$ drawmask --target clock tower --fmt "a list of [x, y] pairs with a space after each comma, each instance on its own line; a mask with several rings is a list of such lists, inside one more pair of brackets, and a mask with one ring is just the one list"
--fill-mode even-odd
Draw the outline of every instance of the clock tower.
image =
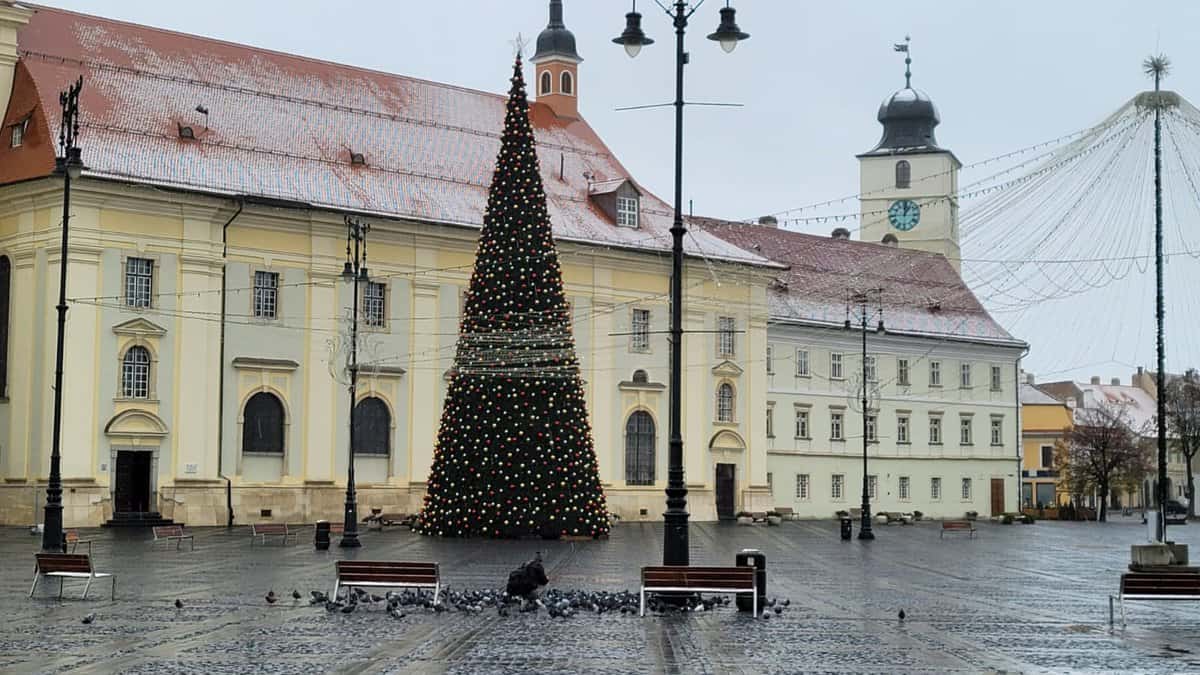
[[896, 45], [896, 50], [906, 53], [905, 87], [895, 92], [881, 104], [877, 117], [883, 128], [882, 138], [873, 149], [860, 155], [860, 239], [879, 243], [889, 234], [895, 236], [900, 246], [943, 254], [956, 270], [961, 272], [957, 203], [959, 162], [953, 153], [937, 144], [934, 131], [941, 118], [928, 94], [912, 87], [907, 38], [905, 43]]

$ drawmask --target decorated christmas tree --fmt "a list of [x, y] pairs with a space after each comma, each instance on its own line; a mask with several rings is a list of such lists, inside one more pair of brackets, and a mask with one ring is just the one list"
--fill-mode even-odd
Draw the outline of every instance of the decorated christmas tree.
[[449, 386], [423, 510], [415, 526], [419, 532], [441, 536], [523, 537], [596, 536], [608, 533], [607, 509], [600, 481], [556, 247], [552, 234], [529, 114], [520, 56], [516, 57], [504, 128], [460, 329], [452, 378]]

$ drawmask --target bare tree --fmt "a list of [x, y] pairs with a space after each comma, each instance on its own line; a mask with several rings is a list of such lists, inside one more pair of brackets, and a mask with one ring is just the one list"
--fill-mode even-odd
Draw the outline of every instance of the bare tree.
[[1064, 445], [1056, 460], [1058, 470], [1069, 490], [1077, 498], [1094, 490], [1100, 494], [1099, 521], [1107, 521], [1107, 506], [1113, 487], [1139, 484], [1150, 469], [1149, 453], [1138, 432], [1134, 429], [1131, 416], [1125, 405], [1105, 403], [1098, 406], [1077, 411], [1075, 425], [1066, 433]]
[[1194, 369], [1189, 369], [1183, 377], [1174, 378], [1166, 386], [1166, 416], [1169, 429], [1177, 448], [1185, 458], [1186, 466], [1188, 513], [1190, 517], [1195, 517], [1195, 488], [1193, 472], [1193, 459], [1200, 450], [1200, 374]]

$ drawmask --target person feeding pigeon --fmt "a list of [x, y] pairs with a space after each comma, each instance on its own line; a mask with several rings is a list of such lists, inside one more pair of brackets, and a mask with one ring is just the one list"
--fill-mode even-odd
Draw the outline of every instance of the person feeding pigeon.
[[521, 598], [523, 602], [535, 601], [540, 588], [546, 586], [548, 582], [540, 552], [538, 552], [533, 560], [523, 565], [510, 573], [506, 587], [506, 591], [509, 596], [515, 598]]

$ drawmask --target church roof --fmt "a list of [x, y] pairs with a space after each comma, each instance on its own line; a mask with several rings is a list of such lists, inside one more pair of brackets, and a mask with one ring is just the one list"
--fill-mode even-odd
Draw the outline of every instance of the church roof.
[[[60, 113], [57, 94], [82, 74], [80, 141], [86, 176], [229, 196], [251, 196], [296, 202], [306, 206], [472, 227], [481, 226], [505, 114], [505, 96], [34, 5], [35, 15], [18, 33], [19, 63], [5, 125], [30, 117], [31, 127], [21, 148], [0, 144], [0, 185], [43, 177], [52, 173]], [[593, 181], [630, 178], [629, 173], [585, 120], [560, 118], [545, 104], [529, 104], [553, 227], [557, 239], [664, 253], [670, 250], [671, 207], [648, 192], [643, 195], [638, 229], [617, 226], [589, 198], [587, 173]], [[767, 259], [700, 231], [684, 242], [688, 255], [767, 265]], [[196, 140], [181, 139], [179, 126], [192, 126]], [[497, 84], [507, 83], [508, 66], [497, 69]], [[364, 164], [351, 164], [350, 153], [363, 153]]]
[[848, 298], [855, 292], [879, 288], [885, 326], [889, 332], [935, 336], [1024, 347], [1024, 343], [1012, 336], [992, 318], [947, 260], [938, 254], [873, 243], [812, 235], [772, 227], [706, 218], [691, 218], [694, 225], [733, 244], [764, 255], [788, 267], [769, 288], [769, 309], [771, 320], [841, 327], [845, 321]]

